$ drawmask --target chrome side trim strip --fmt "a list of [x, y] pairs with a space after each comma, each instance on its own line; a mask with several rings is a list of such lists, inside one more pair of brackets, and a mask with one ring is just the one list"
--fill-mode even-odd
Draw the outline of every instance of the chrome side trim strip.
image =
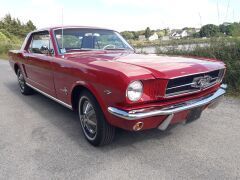
[[72, 106], [61, 101], [62, 100], [57, 99], [54, 97], [44, 92], [33, 86], [28, 83], [25, 84], [30, 87], [43, 95], [53, 100], [66, 107], [72, 110]]
[[145, 109], [136, 111], [126, 111], [122, 110], [112, 107], [108, 107], [108, 111], [112, 114], [118, 117], [128, 120], [134, 120], [146, 118], [155, 116], [168, 115], [174, 114], [179, 112], [187, 110], [206, 105], [210, 104], [215, 103], [226, 93], [225, 89], [221, 88], [219, 88], [216, 92], [208, 96], [203, 97], [198, 99], [194, 99], [183, 103], [177, 104], [167, 107], [159, 109], [149, 110]]
[[181, 87], [190, 86], [190, 85], [194, 85], [195, 83], [192, 82], [192, 83], [185, 84], [177, 86], [171, 87], [172, 88], [167, 88], [167, 90], [174, 89]]

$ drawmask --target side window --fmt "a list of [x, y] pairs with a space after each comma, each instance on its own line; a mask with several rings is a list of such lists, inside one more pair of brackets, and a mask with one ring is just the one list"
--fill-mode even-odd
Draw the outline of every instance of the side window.
[[54, 51], [53, 50], [52, 44], [50, 38], [50, 36], [48, 32], [40, 32], [42, 33], [37, 33], [32, 35], [32, 39], [31, 43], [29, 47], [29, 51], [33, 53], [42, 54], [49, 54]]

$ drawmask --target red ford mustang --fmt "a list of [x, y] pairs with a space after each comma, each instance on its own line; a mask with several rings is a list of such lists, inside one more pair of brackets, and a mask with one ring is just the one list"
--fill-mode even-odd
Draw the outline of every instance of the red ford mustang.
[[225, 72], [225, 67], [224, 63], [216, 60], [199, 58], [159, 56], [145, 55], [136, 54], [133, 49], [121, 36], [118, 32], [106, 29], [86, 27], [65, 27], [59, 28], [55, 27], [31, 32], [26, 38], [20, 50], [9, 52], [9, 61], [17, 76], [21, 93], [25, 95], [30, 95], [35, 90], [63, 105], [78, 112], [83, 134], [90, 143], [96, 146], [107, 144], [113, 140], [116, 127], [132, 131], [137, 131], [155, 128], [164, 130], [171, 124], [182, 122], [190, 122], [199, 118], [203, 110], [211, 107], [215, 107], [219, 100], [225, 93], [225, 85], [221, 85]]

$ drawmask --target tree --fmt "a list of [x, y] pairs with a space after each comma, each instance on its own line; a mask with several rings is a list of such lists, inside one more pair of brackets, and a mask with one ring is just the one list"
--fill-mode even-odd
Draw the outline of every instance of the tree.
[[224, 34], [225, 35], [232, 36], [233, 31], [233, 27], [232, 24], [228, 23], [224, 23], [224, 24], [219, 25], [219, 28], [220, 32]]
[[135, 31], [134, 34], [136, 39], [139, 39], [137, 38], [141, 35], [145, 35], [145, 30], [141, 30], [139, 31]]
[[25, 27], [26, 30], [28, 31], [32, 31], [36, 29], [36, 27], [30, 19], [26, 24]]
[[196, 32], [192, 34], [192, 37], [197, 38], [198, 38], [200, 37], [200, 33], [198, 32]]
[[25, 37], [27, 33], [36, 29], [35, 25], [30, 20], [25, 24], [21, 22], [18, 18], [12, 18], [10, 14], [7, 14], [0, 22], [0, 29], [2, 29], [13, 35], [20, 37]]
[[236, 23], [237, 22], [233, 23], [224, 23], [219, 26], [220, 32], [228, 36], [240, 36], [240, 23]]
[[152, 34], [152, 33], [149, 27], [147, 27], [145, 31], [145, 35], [144, 33], [146, 39], [148, 39]]
[[124, 38], [128, 40], [133, 39], [135, 39], [135, 36], [133, 32], [127, 31], [123, 31], [125, 32], [121, 32], [121, 34]]
[[220, 32], [220, 30], [218, 26], [212, 24], [208, 24], [208, 25], [203, 26], [200, 31], [199, 34], [200, 32], [200, 37], [211, 37], [218, 36]]
[[240, 23], [234, 23], [230, 26], [232, 26], [232, 31], [231, 34], [232, 32], [231, 36], [240, 36]]
[[159, 30], [158, 29], [157, 34], [159, 38], [165, 36], [165, 30]]

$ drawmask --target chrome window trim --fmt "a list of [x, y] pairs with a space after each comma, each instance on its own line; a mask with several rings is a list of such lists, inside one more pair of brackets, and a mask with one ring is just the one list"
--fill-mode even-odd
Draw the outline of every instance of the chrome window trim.
[[27, 47], [27, 52], [32, 54], [39, 55], [49, 56], [45, 54], [36, 53], [29, 51], [31, 45], [33, 40], [33, 36], [36, 34], [44, 32], [48, 32], [49, 38], [49, 48], [51, 44], [53, 52], [50, 57], [53, 56], [55, 56], [56, 55], [53, 44], [53, 40], [52, 38], [49, 30], [40, 30], [38, 31], [31, 32], [31, 33], [28, 39], [28, 41], [30, 37], [31, 39], [31, 41], [30, 41], [28, 46], [24, 46], [26, 47], [25, 48]]
[[26, 83], [26, 85], [40, 93], [45, 96], [55, 101], [56, 102], [57, 102], [62, 105], [72, 110], [73, 110], [71, 105], [68, 104], [63, 102], [63, 101], [60, 100], [44, 92], [33, 86], [28, 83]]
[[[68, 27], [61, 27], [55, 28], [51, 31], [53, 31], [54, 41], [57, 47], [57, 51], [59, 55], [64, 56], [65, 53], [61, 53], [56, 37], [56, 31], [59, 30], [63, 29], [63, 31], [69, 29], [83, 29], [98, 30], [104, 30], [111, 31], [117, 34], [118, 37], [127, 44], [127, 46], [131, 49], [128, 49], [134, 51], [135, 49], [128, 43], [130, 42], [127, 42], [125, 38], [123, 38], [121, 34], [119, 34], [121, 33], [115, 30], [105, 28], [91, 27], [80, 27], [70, 26]], [[95, 50], [95, 49], [93, 51], [99, 51], [101, 50], [102, 52], [102, 49], [97, 49]]]

